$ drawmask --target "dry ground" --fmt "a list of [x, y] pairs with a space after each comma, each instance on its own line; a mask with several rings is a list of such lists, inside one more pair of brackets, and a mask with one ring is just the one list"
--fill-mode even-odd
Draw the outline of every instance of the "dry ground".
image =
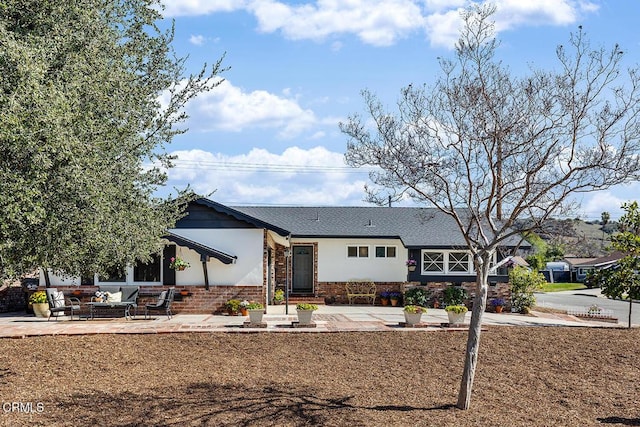
[[[462, 369], [466, 333], [411, 331], [379, 333], [299, 333], [131, 335], [101, 335], [0, 340], [0, 394], [3, 406], [0, 416], [0, 425], [13, 426], [41, 425], [54, 426], [234, 426], [238, 425], [413, 426], [484, 425], [541, 426], [640, 425], [640, 330], [563, 328], [492, 327], [483, 333], [472, 406], [467, 412], [454, 409]], [[8, 411], [10, 402], [42, 404], [42, 412], [30, 414]]]

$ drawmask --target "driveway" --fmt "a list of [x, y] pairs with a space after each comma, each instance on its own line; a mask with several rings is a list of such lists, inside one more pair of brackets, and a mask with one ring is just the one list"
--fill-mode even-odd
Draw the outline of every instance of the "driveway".
[[[618, 318], [621, 325], [628, 326], [629, 304], [627, 301], [623, 301], [610, 299], [602, 295], [600, 288], [595, 289], [588, 289], [569, 291], [542, 293], [536, 293], [535, 295], [538, 306], [566, 310], [574, 309], [575, 310], [583, 309], [595, 304], [604, 309], [613, 311], [613, 316]], [[640, 325], [640, 304], [634, 301], [632, 309], [632, 316], [631, 323], [634, 325]]]

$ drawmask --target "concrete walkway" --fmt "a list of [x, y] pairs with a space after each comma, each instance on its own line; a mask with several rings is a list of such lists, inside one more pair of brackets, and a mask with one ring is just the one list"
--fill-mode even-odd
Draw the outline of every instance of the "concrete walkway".
[[[68, 317], [62, 317], [57, 321], [53, 318], [49, 321], [19, 312], [0, 315], [0, 338], [21, 338], [31, 336], [56, 335], [121, 334], [148, 334], [194, 332], [233, 332], [237, 333], [258, 332], [285, 332], [290, 333], [313, 332], [366, 331], [403, 331], [428, 330], [437, 331], [464, 330], [468, 327], [456, 328], [441, 327], [447, 320], [446, 311], [439, 309], [429, 309], [427, 314], [422, 317], [423, 324], [414, 328], [407, 328], [400, 325], [405, 320], [401, 307], [357, 306], [345, 306], [337, 305], [321, 306], [314, 314], [315, 327], [292, 327], [292, 322], [297, 321], [295, 306], [290, 306], [287, 314], [285, 305], [269, 306], [263, 320], [266, 325], [262, 327], [245, 327], [244, 323], [248, 321], [247, 317], [238, 316], [178, 314], [169, 319], [165, 316], [157, 316], [152, 319], [144, 320], [143, 316], [137, 316], [133, 320], [115, 319], [74, 320], [70, 321]], [[585, 321], [569, 315], [532, 312], [532, 315], [484, 313], [483, 325], [530, 326], [556, 326], [609, 327], [618, 325], [607, 323]], [[467, 325], [471, 316], [469, 312], [466, 317]]]

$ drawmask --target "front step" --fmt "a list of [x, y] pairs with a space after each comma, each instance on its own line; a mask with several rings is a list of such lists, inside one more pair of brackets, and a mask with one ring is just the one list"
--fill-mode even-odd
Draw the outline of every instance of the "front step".
[[312, 295], [308, 296], [302, 295], [289, 295], [288, 301], [290, 305], [294, 305], [300, 303], [307, 303], [311, 304], [324, 305], [325, 301], [324, 297], [316, 297]]

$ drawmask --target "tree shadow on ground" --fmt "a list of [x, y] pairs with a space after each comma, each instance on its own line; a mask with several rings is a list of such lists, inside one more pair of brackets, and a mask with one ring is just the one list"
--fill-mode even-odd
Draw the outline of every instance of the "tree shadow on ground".
[[385, 417], [392, 419], [400, 414], [415, 413], [418, 417], [422, 411], [447, 410], [454, 406], [450, 405], [427, 408], [404, 405], [387, 405], [363, 406], [352, 403], [353, 396], [329, 397], [317, 397], [313, 390], [277, 387], [257, 387], [225, 386], [220, 384], [194, 383], [179, 389], [167, 389], [155, 388], [150, 394], [139, 394], [128, 392], [113, 394], [97, 391], [76, 394], [53, 403], [52, 413], [64, 414], [64, 419], [73, 420], [82, 419], [86, 425], [119, 426], [136, 426], [143, 425], [166, 426], [201, 425], [234, 426], [240, 423], [246, 425], [366, 425], [367, 411], [385, 412]]
[[603, 418], [597, 418], [598, 421], [603, 424], [618, 424], [626, 426], [640, 426], [640, 418], [626, 418], [614, 416]]

